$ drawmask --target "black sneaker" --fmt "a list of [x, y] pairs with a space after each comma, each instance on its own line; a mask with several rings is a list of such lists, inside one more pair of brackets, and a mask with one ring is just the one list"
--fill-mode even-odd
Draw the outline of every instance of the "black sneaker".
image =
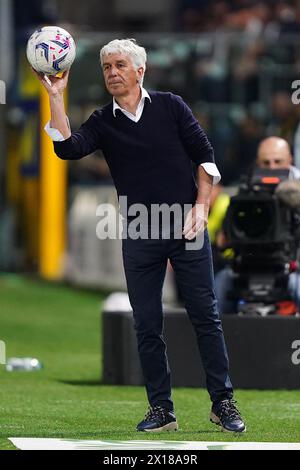
[[218, 403], [213, 404], [210, 417], [210, 421], [218, 425], [222, 426], [222, 431], [233, 432], [246, 432], [246, 427], [244, 423], [238, 410], [235, 405], [236, 401], [232, 399], [225, 399]]
[[174, 412], [167, 410], [162, 407], [158, 405], [154, 405], [153, 407], [149, 407], [149, 412], [145, 416], [144, 420], [139, 423], [137, 427], [137, 431], [144, 431], [153, 432], [178, 430], [178, 426]]

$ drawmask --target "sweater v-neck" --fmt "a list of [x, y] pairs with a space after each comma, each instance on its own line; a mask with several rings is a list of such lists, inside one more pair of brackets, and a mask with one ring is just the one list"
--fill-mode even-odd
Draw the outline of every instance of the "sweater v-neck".
[[144, 120], [144, 116], [148, 106], [150, 104], [148, 99], [145, 99], [143, 111], [139, 120], [137, 121], [135, 121], [131, 119], [123, 113], [121, 109], [116, 109], [116, 117], [115, 115], [114, 119], [123, 119], [125, 123], [126, 122], [130, 124], [129, 125], [133, 126], [137, 126], [138, 125]]

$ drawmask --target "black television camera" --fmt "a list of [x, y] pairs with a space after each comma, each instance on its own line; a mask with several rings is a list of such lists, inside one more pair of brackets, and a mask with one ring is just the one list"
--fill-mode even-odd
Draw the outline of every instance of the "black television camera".
[[229, 244], [234, 249], [234, 257], [232, 265], [234, 276], [234, 290], [227, 295], [233, 300], [238, 300], [244, 303], [259, 303], [263, 305], [272, 305], [279, 301], [290, 300], [290, 296], [287, 289], [288, 277], [291, 271], [296, 265], [299, 240], [298, 234], [300, 226], [296, 212], [277, 195], [276, 190], [279, 184], [289, 178], [289, 170], [273, 170], [256, 168], [248, 180], [239, 189], [238, 195], [231, 198], [230, 204], [226, 215], [225, 230]]

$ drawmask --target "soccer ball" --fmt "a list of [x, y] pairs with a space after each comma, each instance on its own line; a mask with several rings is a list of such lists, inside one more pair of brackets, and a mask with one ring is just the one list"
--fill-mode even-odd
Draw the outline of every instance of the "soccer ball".
[[56, 75], [67, 70], [69, 70], [75, 58], [76, 52], [76, 48], [75, 43], [71, 35], [65, 30], [59, 27], [53, 26], [46, 26], [34, 32], [29, 39], [27, 45], [27, 59], [35, 71], [50, 75]]

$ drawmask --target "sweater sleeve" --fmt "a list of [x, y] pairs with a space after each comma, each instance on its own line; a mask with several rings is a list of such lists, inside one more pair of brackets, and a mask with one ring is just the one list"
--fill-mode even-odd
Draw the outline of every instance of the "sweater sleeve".
[[180, 96], [171, 94], [173, 108], [179, 128], [179, 133], [190, 159], [198, 165], [205, 163], [214, 163], [214, 152], [205, 132], [201, 127], [190, 109]]
[[101, 121], [99, 118], [99, 114], [96, 110], [88, 119], [85, 123], [83, 123], [78, 131], [72, 133], [68, 139], [61, 141], [55, 141], [53, 142], [56, 155], [63, 160], [76, 160], [90, 154], [101, 147]]

